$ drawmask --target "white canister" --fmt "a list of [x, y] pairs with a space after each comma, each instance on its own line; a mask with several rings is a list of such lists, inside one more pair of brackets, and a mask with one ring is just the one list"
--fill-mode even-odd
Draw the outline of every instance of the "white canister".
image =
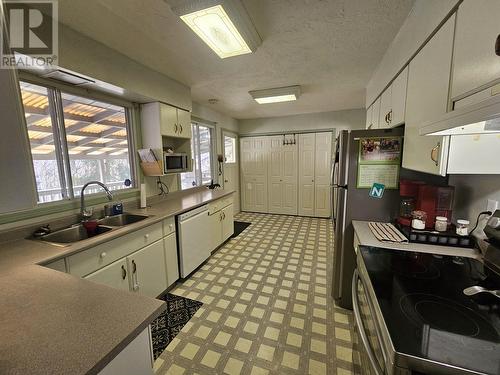
[[470, 223], [468, 220], [462, 219], [458, 219], [457, 221], [456, 230], [456, 234], [460, 236], [467, 236], [468, 234], [468, 227]]
[[439, 232], [444, 232], [447, 230], [448, 222], [446, 217], [441, 216], [437, 216], [436, 218], [435, 225], [435, 230]]

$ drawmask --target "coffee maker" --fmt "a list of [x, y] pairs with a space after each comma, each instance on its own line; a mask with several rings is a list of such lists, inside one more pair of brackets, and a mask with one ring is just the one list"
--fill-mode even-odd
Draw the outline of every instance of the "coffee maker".
[[454, 187], [450, 186], [436, 186], [424, 183], [420, 181], [406, 180], [400, 180], [400, 195], [401, 199], [400, 214], [398, 219], [398, 223], [404, 226], [411, 226], [411, 211], [416, 210], [426, 212], [427, 216], [425, 224], [426, 229], [433, 229], [436, 216], [442, 216], [447, 218], [449, 223], [451, 222], [454, 193]]

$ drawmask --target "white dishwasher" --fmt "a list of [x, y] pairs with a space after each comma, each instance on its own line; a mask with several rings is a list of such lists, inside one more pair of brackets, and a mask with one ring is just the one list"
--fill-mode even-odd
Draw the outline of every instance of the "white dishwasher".
[[208, 213], [208, 206], [205, 205], [180, 215], [177, 217], [179, 241], [180, 271], [182, 278], [186, 277], [205, 261], [209, 257], [211, 252], [210, 245], [211, 241], [210, 224], [210, 219]]

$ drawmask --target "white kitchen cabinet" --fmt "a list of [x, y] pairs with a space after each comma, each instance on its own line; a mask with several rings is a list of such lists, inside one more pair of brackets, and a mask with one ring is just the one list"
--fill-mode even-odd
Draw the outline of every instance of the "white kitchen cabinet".
[[114, 288], [128, 291], [130, 288], [129, 275], [129, 271], [127, 267], [127, 263], [125, 257], [103, 268], [84, 277], [84, 279], [109, 286]]
[[165, 260], [164, 245], [163, 240], [160, 240], [126, 257], [131, 285], [131, 290], [150, 297], [156, 297], [167, 289], [167, 276]]
[[165, 263], [167, 278], [167, 287], [169, 287], [175, 283], [179, 278], [179, 274], [178, 255], [177, 248], [176, 233], [172, 233], [163, 238], [163, 243], [165, 255]]
[[66, 262], [65, 264], [65, 259], [59, 259], [59, 260], [49, 263], [43, 266], [57, 271], [58, 271], [66, 273], [67, 271]]
[[191, 120], [191, 116], [190, 112], [179, 109], [176, 109], [177, 118], [178, 132], [177, 136], [181, 138], [191, 138], [192, 136]]
[[380, 100], [379, 128], [391, 128], [403, 124], [405, 120], [406, 94], [407, 90], [408, 68], [407, 66], [396, 78], [392, 83], [382, 94]]
[[381, 99], [380, 97], [368, 108], [366, 116], [366, 123], [365, 125], [366, 129], [378, 129], [379, 127], [380, 105], [381, 107]]
[[269, 212], [279, 214], [297, 214], [297, 143], [292, 141], [296, 138], [289, 136], [285, 137], [281, 136], [270, 136], [270, 140], [268, 174], [269, 172]]
[[373, 107], [371, 104], [371, 106], [367, 108], [366, 113], [365, 125], [365, 129], [370, 129], [372, 125], [372, 119]]
[[414, 58], [410, 63], [409, 68], [405, 123], [405, 142], [403, 150], [403, 168], [439, 175], [446, 175], [448, 151], [448, 137], [436, 136], [420, 136], [419, 130], [423, 122], [440, 116], [447, 112], [449, 87], [452, 57], [455, 16], [452, 16]]
[[191, 116], [189, 112], [171, 106], [160, 102], [144, 103], [141, 108], [141, 120], [142, 126], [158, 133], [160, 136], [178, 138], [191, 138]]
[[380, 98], [380, 103], [379, 124], [379, 128], [389, 128], [390, 126], [389, 116], [392, 109], [391, 96], [392, 98], [392, 86], [389, 86], [382, 94]]
[[231, 195], [230, 197], [222, 198], [208, 204], [209, 220], [210, 245], [210, 249], [214, 250], [227, 240], [234, 232], [234, 213], [233, 198]]
[[327, 217], [331, 216], [331, 180], [332, 146], [332, 132], [301, 134], [299, 136], [299, 203], [298, 214], [304, 216]]
[[151, 349], [151, 335], [149, 327], [144, 330], [99, 372], [98, 375], [149, 375], [153, 375], [153, 357]]
[[221, 210], [222, 215], [221, 236], [222, 242], [224, 242], [231, 237], [234, 233], [234, 207], [232, 203]]
[[500, 24], [499, 20], [500, 10], [500, 1], [494, 0], [465, 0], [458, 9], [455, 35], [454, 48], [453, 75], [451, 97], [454, 99], [475, 90], [489, 86], [500, 79], [500, 57], [495, 52], [495, 43], [500, 34]]
[[380, 97], [373, 103], [372, 108], [373, 106], [372, 115], [372, 125], [371, 129], [378, 129], [380, 126], [379, 119], [380, 115], [381, 103], [381, 99]]

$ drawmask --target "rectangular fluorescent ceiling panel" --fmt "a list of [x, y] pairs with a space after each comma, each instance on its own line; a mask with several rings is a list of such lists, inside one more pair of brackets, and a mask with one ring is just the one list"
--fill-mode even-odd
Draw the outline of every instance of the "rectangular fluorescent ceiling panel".
[[297, 100], [300, 95], [300, 86], [287, 86], [289, 87], [276, 88], [260, 90], [250, 91], [249, 93], [256, 102], [260, 104], [264, 104], [284, 102]]
[[239, 0], [187, 0], [181, 2], [181, 4], [172, 8], [172, 10], [221, 58], [225, 58], [252, 53], [262, 41], [259, 36], [245, 9]]

